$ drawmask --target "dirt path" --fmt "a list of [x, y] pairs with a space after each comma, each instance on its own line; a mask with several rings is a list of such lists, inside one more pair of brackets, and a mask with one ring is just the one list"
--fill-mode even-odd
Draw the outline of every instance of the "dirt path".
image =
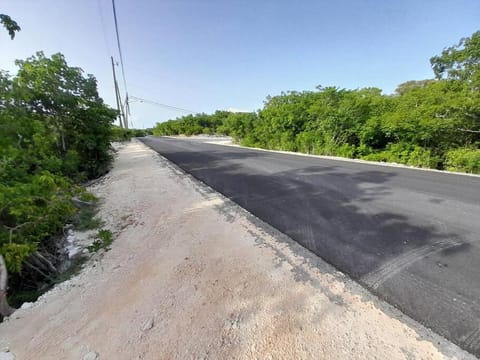
[[103, 198], [101, 213], [108, 224], [118, 235], [111, 250], [102, 258], [91, 262], [80, 275], [44, 295], [32, 308], [17, 311], [9, 321], [0, 325], [0, 350], [8, 349], [19, 359], [276, 359], [435, 359], [450, 358], [467, 359], [472, 357], [375, 298], [362, 288], [290, 240], [174, 167], [139, 142], [132, 142], [121, 148], [113, 171], [91, 190]]

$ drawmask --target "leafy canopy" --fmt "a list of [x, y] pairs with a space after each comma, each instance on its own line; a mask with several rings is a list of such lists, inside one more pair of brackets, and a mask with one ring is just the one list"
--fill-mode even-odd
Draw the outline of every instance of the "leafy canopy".
[[14, 273], [22, 273], [22, 284], [28, 276], [33, 254], [37, 253], [44, 254], [34, 260], [57, 257], [53, 238], [62, 232], [64, 224], [77, 212], [71, 198], [83, 195], [83, 190], [75, 183], [104, 174], [111, 160], [110, 143], [115, 112], [103, 103], [98, 94], [96, 80], [92, 75], [85, 75], [80, 68], [69, 66], [61, 53], [47, 57], [40, 52], [28, 59], [16, 62], [19, 69], [15, 77], [0, 71], [0, 254], [4, 255], [8, 269]]
[[11, 39], [13, 40], [15, 36], [15, 33], [21, 30], [20, 26], [9, 16], [4, 14], [0, 14], [0, 22], [5, 28], [8, 32]]

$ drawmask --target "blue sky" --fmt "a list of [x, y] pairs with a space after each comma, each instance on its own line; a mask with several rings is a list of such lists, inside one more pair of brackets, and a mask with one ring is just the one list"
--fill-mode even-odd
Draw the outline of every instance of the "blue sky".
[[[294, 1], [272, 0], [116, 0], [117, 11], [129, 93], [135, 96], [199, 112], [211, 112], [217, 109], [259, 110], [266, 96], [289, 90], [313, 90], [317, 85], [355, 88], [375, 86], [390, 94], [402, 82], [433, 77], [428, 59], [448, 46], [480, 29], [480, 1], [476, 0], [368, 0]], [[5, 32], [0, 32], [0, 68], [15, 72], [14, 60], [26, 58], [41, 49], [48, 55], [62, 51], [71, 66], [78, 66], [97, 77], [101, 96], [111, 105], [115, 104], [109, 55], [118, 58], [110, 0], [2, 0], [0, 11], [13, 17], [23, 29], [12, 42]], [[141, 128], [182, 115], [182, 113], [134, 101], [131, 106], [134, 126]]]

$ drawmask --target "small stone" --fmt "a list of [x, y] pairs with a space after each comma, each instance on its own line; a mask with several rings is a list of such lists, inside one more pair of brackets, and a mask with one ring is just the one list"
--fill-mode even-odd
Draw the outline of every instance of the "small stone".
[[22, 304], [21, 309], [29, 309], [35, 304], [32, 302], [26, 302]]
[[83, 360], [96, 360], [98, 357], [98, 353], [94, 351], [91, 351], [89, 352], [83, 356]]
[[142, 327], [142, 331], [147, 331], [153, 328], [154, 324], [154, 319], [152, 316], [151, 318], [145, 321]]

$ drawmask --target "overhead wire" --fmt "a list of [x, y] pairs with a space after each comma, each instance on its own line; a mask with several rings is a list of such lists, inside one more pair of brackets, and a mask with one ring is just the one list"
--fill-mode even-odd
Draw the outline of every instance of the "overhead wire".
[[130, 96], [131, 99], [136, 100], [140, 102], [147, 103], [159, 106], [170, 109], [176, 110], [187, 113], [196, 113], [195, 111], [187, 109], [169, 105], [165, 104], [152, 100], [145, 99], [135, 96]]
[[195, 113], [195, 111], [190, 110], [165, 104], [152, 100], [145, 99], [134, 96], [129, 97], [127, 85], [123, 55], [121, 45], [117, 16], [116, 8], [115, 4], [115, 0], [112, 0], [112, 5], [114, 21], [116, 34], [117, 44], [120, 60], [121, 69], [124, 87], [126, 95], [124, 104], [127, 114], [130, 115], [130, 99], [163, 107], [164, 108], [175, 110], [187, 113]]

